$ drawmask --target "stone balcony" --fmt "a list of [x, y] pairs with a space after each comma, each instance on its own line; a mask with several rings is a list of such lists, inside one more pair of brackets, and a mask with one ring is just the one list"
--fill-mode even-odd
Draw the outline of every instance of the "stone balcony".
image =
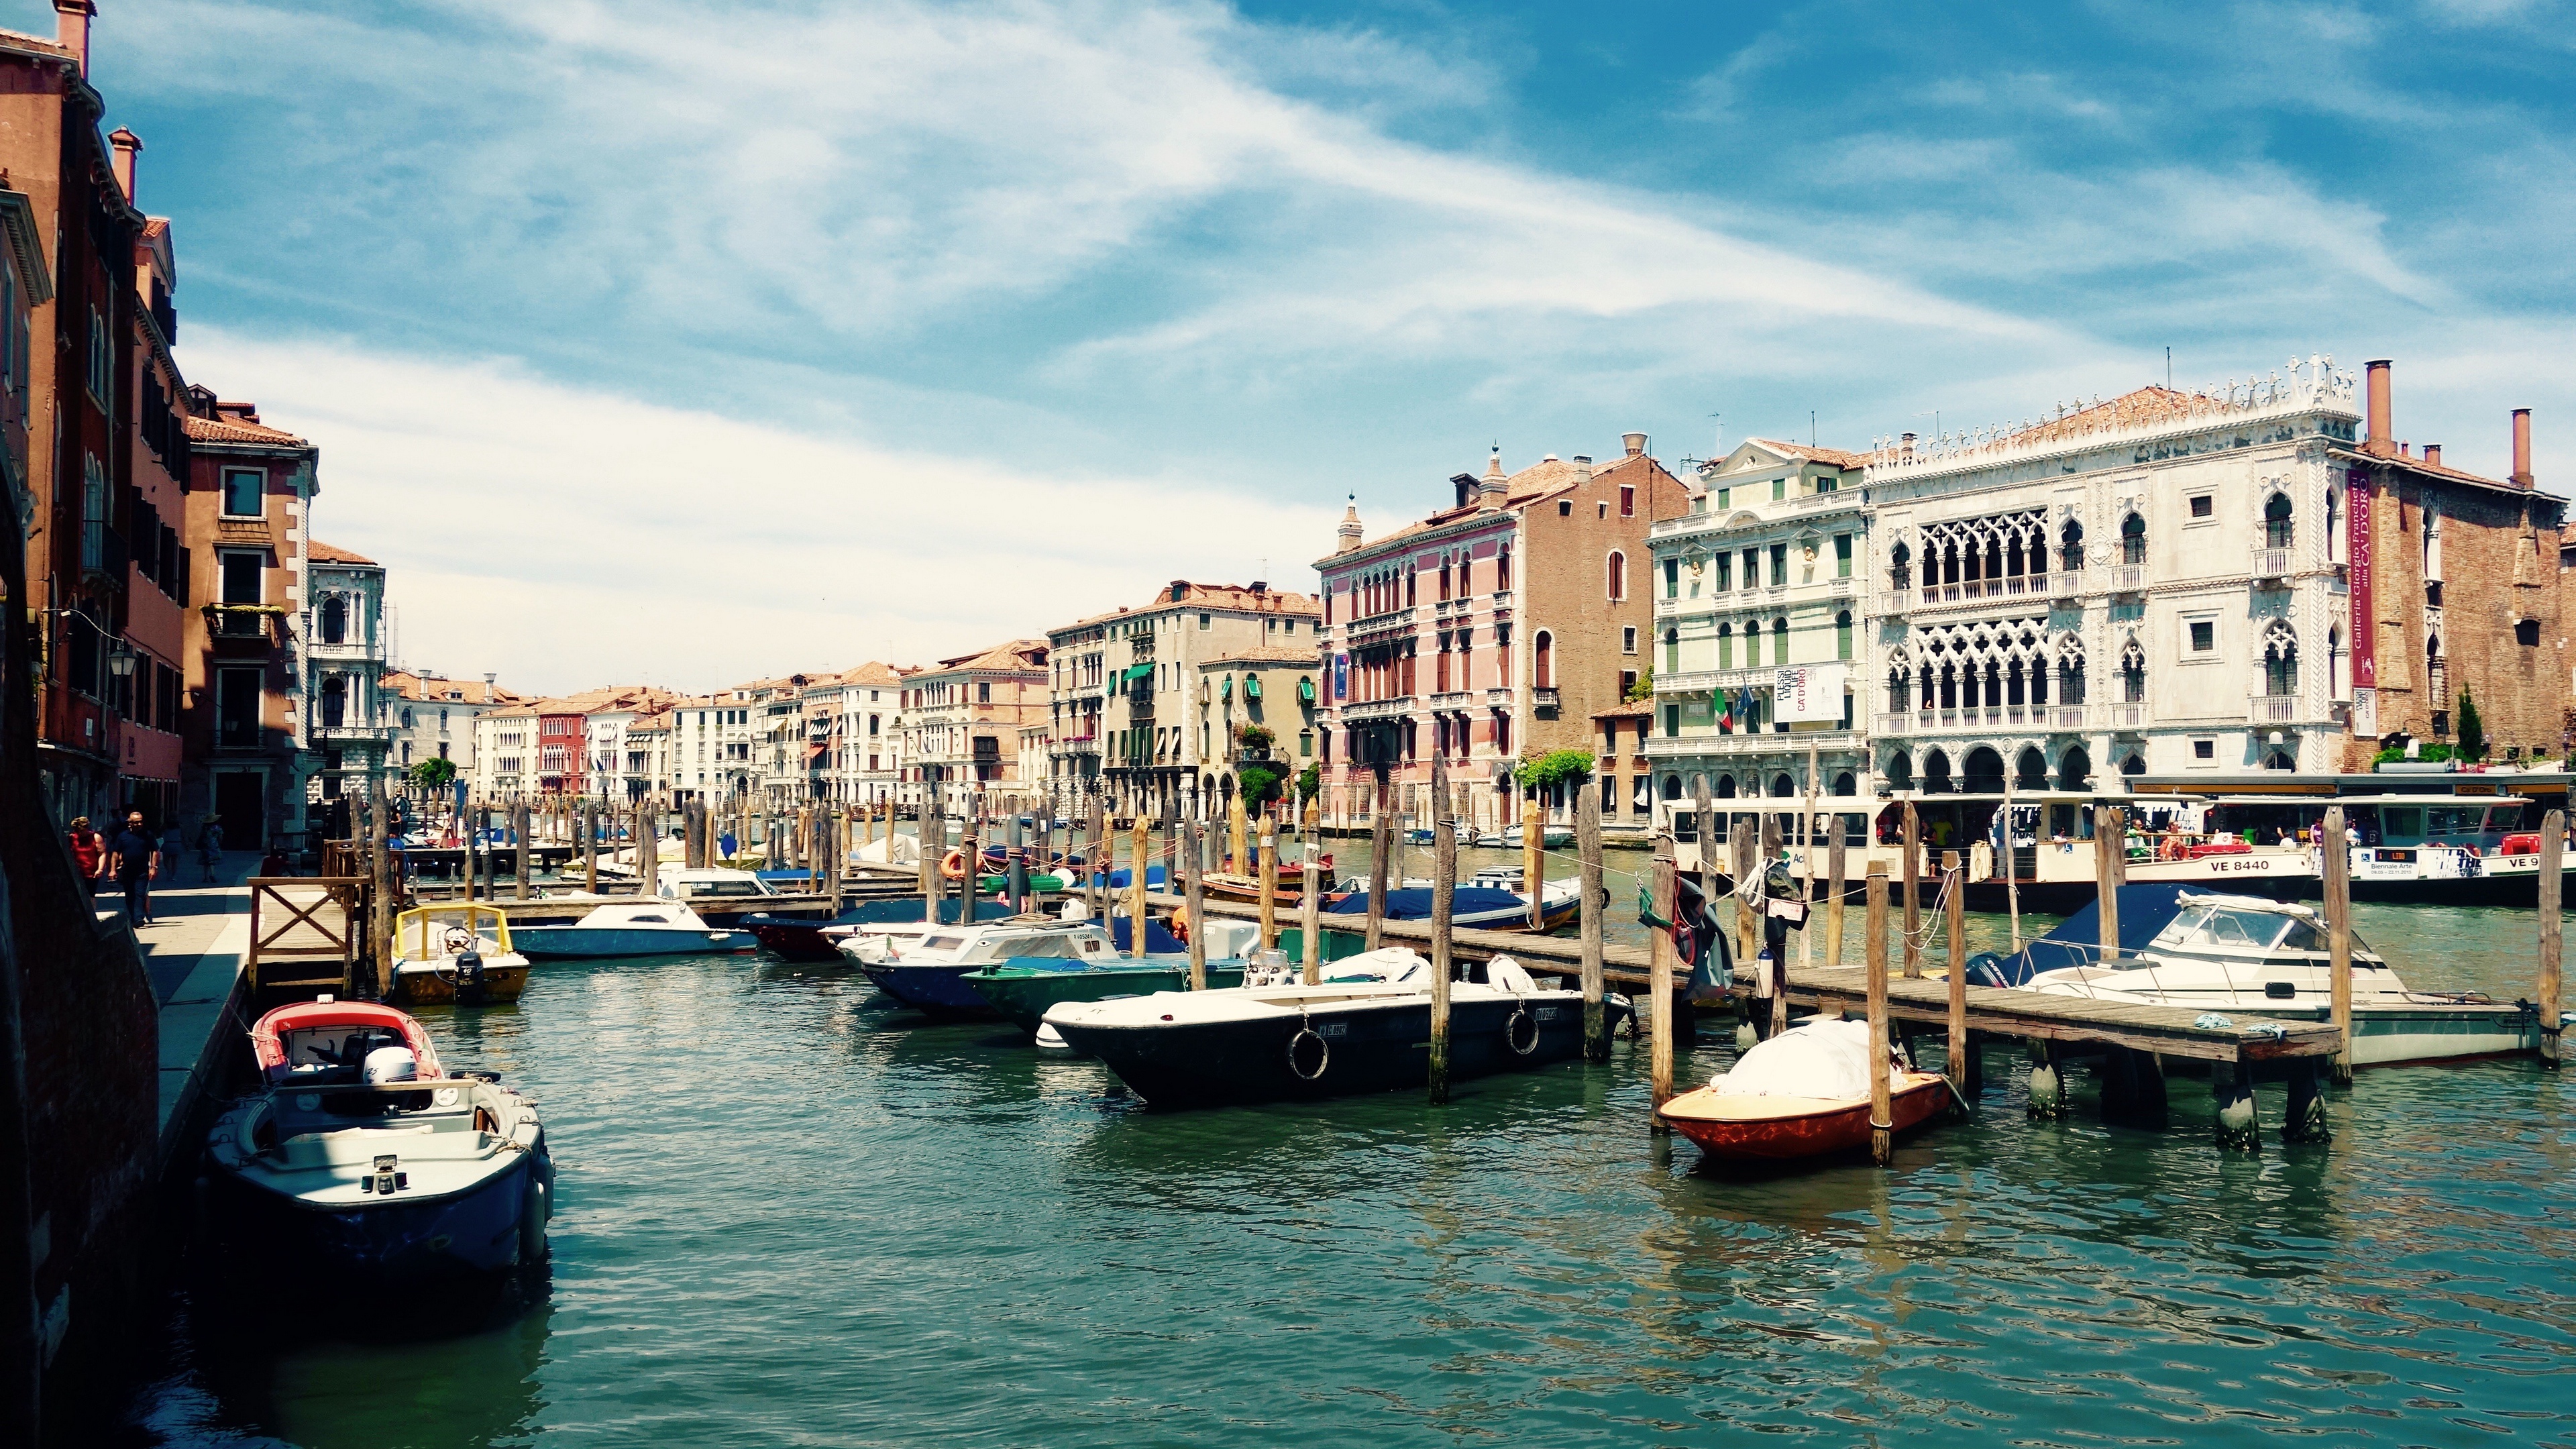
[[1406, 695], [1376, 700], [1347, 702], [1337, 707], [1338, 718], [1344, 725], [1380, 720], [1400, 719], [1409, 716], [1415, 708], [1414, 696]]
[[1823, 749], [1848, 749], [1856, 747], [1860, 739], [1856, 731], [1839, 728], [1673, 736], [1650, 736], [1646, 741], [1646, 755], [1651, 759], [1700, 758], [1722, 758], [1802, 752], [1812, 743]]
[[[1873, 716], [1873, 732], [1882, 738], [2014, 729], [2033, 729], [2057, 732], [2082, 731], [2092, 724], [2091, 710], [2111, 707], [2060, 704], [2038, 705], [2025, 704], [1950, 708], [1902, 712], [1882, 712]], [[2106, 720], [2096, 727], [2109, 727]]]

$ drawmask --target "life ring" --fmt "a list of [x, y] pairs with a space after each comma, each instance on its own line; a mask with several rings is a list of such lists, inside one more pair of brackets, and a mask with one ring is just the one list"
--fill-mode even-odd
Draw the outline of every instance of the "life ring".
[[[1300, 1030], [1289, 1039], [1286, 1048], [1287, 1064], [1293, 1075], [1306, 1082], [1320, 1082], [1329, 1064], [1330, 1045], [1306, 1023], [1301, 1021]], [[1311, 1043], [1312, 1069], [1308, 1069], [1300, 1058], [1308, 1043]]]
[[952, 881], [962, 879], [965, 873], [965, 855], [962, 847], [952, 847], [942, 858], [940, 869], [944, 878]]
[[[1527, 1057], [1535, 1053], [1540, 1043], [1540, 1031], [1535, 1018], [1526, 1004], [1517, 1004], [1514, 1013], [1504, 1023], [1504, 1038], [1507, 1048], [1516, 1056]], [[1527, 1024], [1527, 1045], [1523, 1045], [1521, 1039], [1521, 1026]]]
[[1185, 914], [1176, 911], [1168, 920], [1168, 931], [1179, 941], [1186, 944], [1189, 938], [1189, 929]]

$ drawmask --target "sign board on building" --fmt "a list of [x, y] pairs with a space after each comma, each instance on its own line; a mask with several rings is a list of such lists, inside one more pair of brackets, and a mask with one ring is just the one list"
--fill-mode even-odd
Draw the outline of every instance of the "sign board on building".
[[2368, 470], [2354, 466], [2346, 471], [2347, 539], [2352, 680], [2356, 693], [2375, 690], [2375, 648], [2377, 623], [2373, 601], [2374, 559], [2371, 534], [2371, 491]]
[[1339, 653], [1334, 656], [1332, 679], [1333, 698], [1338, 701], [1347, 700], [1349, 683], [1349, 659], [1347, 653]]
[[1846, 665], [1838, 663], [1780, 668], [1776, 672], [1773, 700], [1773, 719], [1781, 723], [1840, 723], [1844, 713]]

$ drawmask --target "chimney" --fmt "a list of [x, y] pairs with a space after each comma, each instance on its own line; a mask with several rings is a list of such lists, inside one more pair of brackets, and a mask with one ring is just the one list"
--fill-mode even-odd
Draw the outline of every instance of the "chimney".
[[2531, 412], [2529, 408], [2513, 409], [2511, 417], [2512, 451], [2512, 470], [2508, 480], [2527, 491], [2536, 487], [2532, 469], [2530, 428]]
[[1477, 506], [1479, 513], [1496, 512], [1502, 508], [1507, 492], [1507, 482], [1497, 447], [1490, 457], [1486, 472], [1478, 484]]
[[1257, 596], [1267, 595], [1267, 582], [1262, 580], [1255, 580], [1250, 585], [1250, 591]]
[[2423, 463], [2437, 467], [2441, 465], [2441, 444], [2426, 444], [2423, 449]]
[[58, 16], [58, 43], [71, 53], [83, 79], [88, 78], [90, 33], [96, 10], [92, 0], [54, 0]]
[[1636, 457], [1644, 454], [1648, 443], [1648, 435], [1639, 431], [1622, 434], [1626, 457]]
[[2394, 456], [2390, 379], [2391, 361], [2383, 359], [2366, 362], [2366, 429], [2363, 451], [2384, 457]]
[[1364, 537], [1364, 530], [1355, 505], [1355, 495], [1350, 495], [1344, 518], [1337, 528], [1337, 554], [1355, 551], [1360, 547]]
[[1917, 437], [1916, 433], [1909, 431], [1901, 435], [1899, 455], [1901, 459], [1910, 460], [1914, 454]]
[[136, 198], [136, 157], [143, 148], [142, 140], [128, 129], [121, 126], [107, 137], [115, 153], [112, 164], [118, 186], [129, 206], [139, 205]]

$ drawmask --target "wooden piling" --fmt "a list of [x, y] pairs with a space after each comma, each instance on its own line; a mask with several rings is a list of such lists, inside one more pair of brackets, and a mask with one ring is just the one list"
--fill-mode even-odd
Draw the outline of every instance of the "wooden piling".
[[[1713, 923], [1722, 920], [1718, 905], [1720, 898], [1717, 884], [1720, 875], [1718, 843], [1709, 787], [1705, 774], [1694, 776], [1692, 788], [1693, 820], [1693, 835], [1700, 868], [1699, 879], [1703, 908]], [[1738, 863], [1730, 858], [1726, 867], [1730, 872], [1739, 867]]]
[[1181, 852], [1180, 867], [1183, 876], [1189, 970], [1188, 985], [1192, 991], [1207, 990], [1204, 894], [1200, 836], [1203, 827], [1194, 821], [1184, 821], [1181, 826], [1187, 837], [1185, 849]]
[[[1677, 952], [1671, 927], [1649, 925], [1650, 959], [1649, 1005], [1651, 1012], [1649, 1065], [1652, 1106], [1659, 1110], [1674, 1094], [1672, 1088], [1674, 1040], [1674, 988]], [[1658, 838], [1652, 863], [1650, 886], [1655, 915], [1667, 924], [1675, 920], [1679, 908], [1674, 848], [1668, 838]], [[1653, 1118], [1657, 1132], [1669, 1132], [1659, 1115]]]
[[1819, 769], [1819, 746], [1811, 740], [1808, 750], [1804, 807], [1800, 819], [1801, 839], [1799, 843], [1802, 880], [1802, 899], [1809, 904], [1809, 916], [1799, 927], [1799, 961], [1802, 969], [1812, 965], [1814, 932], [1811, 928], [1815, 903], [1817, 811], [1817, 777]]
[[1974, 1102], [1980, 1088], [1966, 1022], [1966, 942], [1964, 926], [1964, 895], [1965, 873], [1959, 851], [1945, 851], [1942, 860], [1944, 905], [1947, 928], [1947, 1053], [1945, 1065], [1958, 1103], [1964, 1111]]
[[[1768, 1026], [1769, 1033], [1777, 1034], [1788, 1029], [1790, 1022], [1788, 983], [1789, 972], [1784, 939], [1781, 957], [1774, 962], [1774, 979], [1780, 988], [1770, 999], [1771, 1014]], [[1778, 860], [1782, 850], [1779, 816], [1766, 812], [1761, 817], [1762, 824], [1761, 855], [1755, 867], [1757, 880], [1766, 875], [1774, 862]], [[1767, 914], [1769, 907], [1767, 897], [1757, 884], [1754, 889], [1756, 899], [1764, 900], [1762, 910]], [[1766, 919], [1761, 933], [1767, 947], [1769, 933]]]
[[1580, 982], [1584, 1001], [1584, 1048], [1587, 1061], [1606, 1062], [1609, 1051], [1605, 1017], [1603, 886], [1603, 865], [1599, 805], [1594, 792], [1582, 791], [1577, 806], [1578, 887], [1581, 897], [1579, 912], [1581, 944]]
[[1905, 980], [1919, 979], [1921, 975], [1922, 937], [1920, 888], [1921, 843], [1919, 818], [1914, 803], [1910, 799], [1903, 805], [1902, 818], [1903, 945], [1902, 973]]
[[1866, 1003], [1871, 1071], [1872, 1159], [1883, 1168], [1892, 1161], [1892, 1104], [1888, 1076], [1890, 1057], [1888, 993], [1888, 959], [1886, 935], [1888, 920], [1888, 879], [1885, 861], [1869, 861], [1865, 878], [1866, 907], [1865, 934]]
[[[1830, 816], [1829, 874], [1826, 907], [1826, 965], [1839, 967], [1842, 962], [1845, 921], [1847, 823], [1841, 815]], [[1884, 870], [1881, 862], [1882, 894]]]
[[594, 895], [598, 893], [597, 851], [600, 813], [596, 804], [585, 806], [582, 819], [583, 851], [586, 891]]
[[[2339, 1041], [2329, 1069], [2335, 1083], [2349, 1086], [2352, 1074], [2352, 998], [2349, 869], [2349, 850], [2345, 842], [2346, 816], [2340, 805], [2327, 810], [2321, 827], [2321, 869], [2324, 913], [2329, 949], [2330, 1020]], [[2544, 837], [2543, 876], [2539, 883], [2544, 958], [2550, 946], [2557, 894], [2546, 871], [2552, 855]]]
[[1275, 819], [1266, 809], [1262, 816], [1258, 835], [1259, 867], [1255, 878], [1259, 893], [1258, 914], [1261, 950], [1276, 949], [1278, 932], [1276, 905], [1277, 870], [1277, 836]]
[[378, 1000], [392, 984], [396, 887], [389, 836], [391, 810], [386, 781], [379, 777], [374, 783], [369, 813], [370, 871], [369, 923], [370, 931], [370, 979], [363, 984], [362, 996]]
[[516, 806], [512, 813], [511, 827], [515, 843], [515, 898], [519, 900], [531, 899], [531, 886], [533, 843], [530, 837], [531, 808], [524, 802]]
[[1131, 924], [1131, 955], [1141, 961], [1147, 954], [1149, 826], [1140, 810], [1132, 817], [1130, 847], [1130, 869], [1131, 879], [1129, 913]]
[[2563, 888], [2563, 856], [2567, 818], [2564, 811], [2550, 811], [2543, 821], [2538, 880], [2539, 948], [2537, 995], [2540, 1057], [2544, 1069], [2558, 1069], [2563, 1063], [2561, 1023], [2563, 1013], [2561, 968], [2563, 945], [2561, 911]]
[[1375, 808], [1372, 813], [1372, 846], [1371, 883], [1365, 919], [1365, 949], [1372, 951], [1382, 948], [1386, 898], [1390, 888], [1393, 832], [1388, 797], [1388, 786], [1382, 775], [1376, 783]]
[[[1522, 816], [1523, 832], [1523, 883], [1529, 894], [1529, 926], [1534, 932], [1544, 928], [1543, 884], [1544, 880], [1544, 811], [1533, 794], [1524, 800]], [[1448, 802], [1444, 795], [1436, 814], [1446, 816]]]
[[1322, 955], [1320, 914], [1322, 892], [1321, 865], [1317, 855], [1320, 833], [1320, 812], [1318, 803], [1310, 797], [1305, 803], [1301, 823], [1303, 834], [1300, 917], [1302, 957], [1302, 981], [1309, 985], [1321, 984]]
[[1432, 774], [1434, 876], [1432, 886], [1430, 1041], [1428, 1097], [1434, 1105], [1445, 1103], [1449, 1095], [1452, 921], [1456, 870], [1456, 839], [1450, 825], [1445, 759], [1435, 755]]
[[2114, 807], [2097, 805], [2094, 817], [2097, 885], [2098, 937], [2102, 965], [2109, 966], [2120, 953], [2117, 887], [2125, 871], [2120, 812]]
[[1228, 796], [1228, 855], [1224, 869], [1237, 876], [1253, 875], [1247, 857], [1246, 828], [1246, 806], [1239, 788]]
[[[1731, 823], [1729, 875], [1736, 887], [1733, 897], [1738, 950], [1735, 959], [1749, 965], [1755, 961], [1759, 946], [1756, 915], [1744, 888], [1753, 870], [1754, 841], [1751, 823], [1740, 818]], [[1713, 929], [1723, 929], [1723, 925], [1713, 925]]]
[[658, 890], [658, 813], [648, 804], [638, 807], [635, 847], [637, 854], [638, 894], [643, 897], [654, 897]]

